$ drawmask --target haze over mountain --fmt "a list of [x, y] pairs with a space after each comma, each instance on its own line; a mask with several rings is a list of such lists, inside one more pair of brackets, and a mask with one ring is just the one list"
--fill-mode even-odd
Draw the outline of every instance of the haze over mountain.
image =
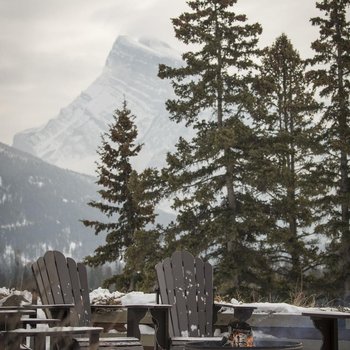
[[164, 164], [166, 152], [173, 148], [179, 136], [185, 136], [190, 132], [187, 128], [169, 120], [169, 116], [165, 109], [165, 101], [173, 94], [169, 81], [164, 81], [157, 77], [159, 63], [164, 63], [171, 66], [177, 66], [181, 64], [180, 55], [164, 43], [153, 39], [141, 39], [137, 41], [125, 36], [119, 36], [115, 42], [109, 54], [104, 68], [100, 76], [70, 104], [61, 110], [57, 116], [41, 127], [24, 131], [14, 136], [13, 146], [30, 153], [44, 160], [61, 167], [89, 174], [95, 174], [98, 146], [101, 142], [101, 134], [106, 131], [111, 120], [114, 110], [122, 107], [122, 102], [125, 98], [131, 111], [135, 116], [139, 134], [137, 141], [145, 145], [134, 165], [138, 170], [148, 166], [160, 166]]
[[[59, 168], [31, 155], [4, 144], [0, 142], [0, 258], [0, 263], [8, 255], [15, 252], [25, 260], [31, 260], [38, 257], [48, 249], [58, 249], [79, 259], [92, 253], [97, 246], [105, 242], [104, 234], [96, 236], [92, 230], [84, 226], [79, 220], [83, 219], [98, 220], [106, 221], [106, 216], [101, 214], [98, 210], [87, 205], [91, 199], [98, 199], [97, 188], [94, 177]], [[158, 211], [159, 216], [157, 221], [164, 224], [174, 218], [171, 215]]]
[[[135, 115], [139, 133], [138, 141], [145, 144], [135, 164], [138, 169], [148, 166], [160, 166], [164, 164], [165, 153], [173, 148], [179, 136], [186, 136], [188, 129], [171, 121], [165, 109], [165, 101], [173, 93], [168, 81], [163, 81], [157, 77], [159, 63], [164, 63], [172, 66], [180, 64], [179, 55], [164, 43], [150, 39], [142, 39], [138, 41], [123, 36], [116, 39], [101, 75], [71, 103], [60, 111], [58, 115], [42, 127], [24, 131], [14, 136], [14, 148], [0, 143], [0, 261], [9, 253], [16, 251], [22, 258], [30, 260], [40, 255], [48, 249], [58, 249], [79, 259], [93, 252], [98, 245], [104, 242], [104, 236], [95, 236], [91, 230], [83, 226], [79, 219], [88, 219], [107, 220], [99, 211], [87, 205], [88, 201], [98, 197], [94, 176], [97, 158], [97, 149], [101, 142], [101, 134], [106, 131], [116, 108], [122, 108], [122, 103], [125, 98], [131, 111]], [[159, 210], [157, 223], [165, 223], [173, 219], [173, 215]], [[76, 171], [63, 170], [62, 167]]]
[[1, 243], [0, 256], [8, 250], [13, 250], [21, 254], [24, 259], [31, 259], [37, 257], [48, 248], [61, 250], [79, 257], [89, 254], [103, 241], [103, 237], [97, 237], [85, 227], [79, 220], [85, 218], [103, 219], [100, 213], [87, 205], [88, 201], [96, 197], [97, 186], [93, 177], [58, 168], [24, 152], [15, 149], [4, 144], [0, 143], [0, 239]]

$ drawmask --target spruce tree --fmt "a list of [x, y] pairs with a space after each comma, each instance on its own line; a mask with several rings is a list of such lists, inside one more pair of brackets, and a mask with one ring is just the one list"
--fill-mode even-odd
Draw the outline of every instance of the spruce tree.
[[221, 293], [233, 293], [239, 286], [241, 291], [252, 281], [256, 281], [259, 274], [255, 268], [260, 262], [257, 252], [257, 237], [260, 233], [260, 211], [256, 209], [258, 204], [246, 179], [245, 168], [254, 139], [246, 117], [253, 101], [250, 89], [253, 79], [252, 73], [256, 67], [255, 61], [259, 54], [257, 43], [262, 29], [259, 24], [247, 24], [247, 19], [245, 15], [236, 14], [233, 10], [236, 0], [199, 0], [187, 2], [191, 12], [186, 12], [172, 20], [176, 36], [181, 41], [194, 49], [183, 54], [184, 65], [180, 67], [170, 67], [160, 64], [159, 77], [170, 79], [177, 98], [167, 101], [166, 105], [173, 121], [185, 123], [194, 130], [194, 136], [190, 141], [180, 138], [176, 146], [176, 151], [167, 157], [167, 167], [162, 171], [170, 192], [174, 197], [173, 207], [178, 211], [177, 221], [168, 228], [168, 243], [173, 247], [178, 246], [189, 250], [194, 254], [215, 258], [217, 283]]
[[161, 198], [162, 190], [162, 184], [157, 169], [146, 168], [143, 172], [139, 173], [133, 171], [130, 177], [128, 186], [133, 198], [135, 204], [139, 209], [139, 215], [145, 218], [144, 225], [135, 230], [134, 235], [134, 242], [127, 250], [125, 254], [125, 259], [126, 263], [124, 269], [122, 278], [128, 280], [132, 280], [134, 285], [129, 288], [153, 293], [156, 281], [155, 266], [163, 257], [161, 244], [162, 238], [162, 228], [160, 224], [154, 225], [156, 215], [155, 208]]
[[257, 99], [258, 103], [254, 120], [254, 124], [260, 139], [256, 172], [257, 186], [268, 201], [270, 206], [271, 227], [267, 239], [270, 251], [270, 265], [275, 274], [273, 292], [286, 297], [296, 290], [300, 291], [304, 288], [309, 289], [308, 281], [312, 276], [311, 272], [322, 263], [316, 240], [312, 228], [317, 220], [316, 200], [321, 188], [314, 185], [317, 180], [316, 170], [318, 165], [317, 156], [320, 152], [317, 136], [317, 130], [314, 119], [319, 107], [314, 98], [314, 94], [305, 76], [305, 64], [286, 35], [282, 34], [265, 52], [260, 70], [260, 78], [257, 87]]
[[320, 169], [320, 180], [326, 183], [328, 190], [327, 195], [323, 197], [322, 206], [324, 213], [324, 220], [318, 228], [319, 232], [325, 232], [332, 240], [330, 247], [332, 254], [332, 258], [329, 263], [330, 275], [328, 279], [337, 292], [342, 291], [345, 297], [350, 297], [350, 214], [349, 210], [350, 202], [349, 156], [350, 152], [350, 114], [349, 107], [350, 85], [350, 25], [348, 18], [350, 0], [323, 0], [316, 3], [316, 7], [323, 12], [321, 16], [311, 19], [312, 24], [319, 27], [319, 38], [311, 44], [314, 51], [314, 56], [310, 61], [313, 69], [308, 73], [324, 102], [324, 108], [320, 124], [323, 131], [322, 135], [324, 150], [322, 165]]
[[[142, 146], [134, 143], [137, 137], [137, 129], [134, 123], [135, 118], [127, 107], [125, 100], [121, 109], [116, 110], [113, 116], [113, 121], [110, 125], [108, 131], [102, 135], [102, 144], [98, 150], [100, 161], [97, 167], [98, 180], [97, 184], [101, 187], [98, 191], [101, 198], [99, 201], [95, 200], [88, 203], [91, 207], [96, 208], [106, 215], [106, 222], [82, 220], [83, 224], [94, 229], [96, 235], [105, 233], [106, 244], [96, 248], [94, 254], [85, 258], [85, 262], [91, 266], [98, 266], [108, 262], [116, 262], [123, 259], [127, 267], [133, 263], [127, 260], [127, 252], [135, 243], [136, 232], [144, 232], [147, 224], [153, 223], [155, 218], [154, 209], [155, 202], [154, 197], [150, 196], [145, 189], [145, 195], [135, 194], [139, 188], [141, 179], [152, 171], [145, 169], [146, 175], [141, 175], [132, 169], [131, 160], [138, 155]], [[105, 281], [105, 287], [115, 283], [119, 289], [128, 290], [135, 289], [136, 275], [126, 268], [122, 276], [115, 276]], [[140, 265], [134, 268], [141, 270]]]

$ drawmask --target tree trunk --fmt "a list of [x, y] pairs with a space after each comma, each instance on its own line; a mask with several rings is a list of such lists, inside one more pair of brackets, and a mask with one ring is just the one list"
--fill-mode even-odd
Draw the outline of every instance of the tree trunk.
[[342, 270], [344, 285], [344, 297], [350, 297], [350, 230], [349, 223], [350, 219], [349, 210], [349, 195], [350, 197], [349, 175], [348, 154], [347, 150], [349, 142], [347, 119], [347, 106], [346, 106], [348, 95], [347, 97], [344, 85], [344, 80], [343, 51], [340, 44], [341, 38], [341, 31], [340, 24], [336, 22], [337, 50], [337, 64], [338, 96], [339, 110], [338, 121], [340, 145], [341, 145], [340, 154], [340, 191], [339, 191], [341, 199], [341, 233], [342, 237], [341, 242], [341, 254], [343, 261]]

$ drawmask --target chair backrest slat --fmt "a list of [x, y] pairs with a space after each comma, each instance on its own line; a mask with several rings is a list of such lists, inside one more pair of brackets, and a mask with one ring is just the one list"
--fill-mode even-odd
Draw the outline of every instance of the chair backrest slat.
[[[166, 258], [163, 263], [165, 279], [166, 283], [166, 290], [164, 291], [168, 296], [169, 304], [171, 305], [175, 305], [176, 303], [175, 289], [174, 282], [172, 267], [172, 263], [170, 258]], [[178, 313], [176, 307], [172, 307], [170, 313], [172, 322], [171, 323], [173, 327], [170, 331], [170, 336], [180, 336], [181, 334], [180, 330], [179, 325]]]
[[187, 252], [182, 252], [183, 268], [183, 272], [186, 295], [186, 304], [188, 320], [188, 330], [189, 336], [194, 337], [199, 336], [199, 319], [197, 303], [197, 296], [196, 275], [195, 262], [193, 256]]
[[51, 288], [54, 304], [64, 304], [60, 281], [55, 260], [54, 252], [52, 251], [47, 251], [44, 256], [44, 260], [49, 280]]
[[163, 303], [167, 303], [172, 305], [170, 313], [170, 336], [190, 336], [195, 337], [212, 336], [213, 328], [213, 271], [212, 266], [207, 262], [203, 262], [200, 258], [195, 258], [188, 252], [177, 251], [169, 258], [165, 259], [156, 265], [156, 270], [161, 299]]
[[207, 317], [205, 309], [206, 305], [205, 290], [205, 283], [202, 282], [205, 281], [204, 274], [204, 263], [201, 259], [197, 258], [195, 259], [196, 273], [196, 277], [197, 299], [198, 310], [199, 326], [199, 334], [202, 335], [207, 335], [206, 329]]
[[78, 271], [81, 290], [81, 294], [82, 302], [84, 313], [83, 321], [85, 326], [88, 326], [91, 322], [91, 308], [89, 294], [88, 282], [86, 266], [82, 263], [77, 263], [77, 267]]
[[43, 256], [37, 260], [37, 264], [40, 271], [40, 273], [43, 283], [44, 291], [46, 295], [47, 301], [47, 303], [52, 304], [54, 303], [54, 299], [51, 288], [51, 284], [49, 279], [48, 274]]
[[181, 252], [175, 252], [171, 258], [173, 275], [174, 283], [174, 291], [176, 303], [177, 314], [178, 316], [180, 336], [189, 336], [188, 329], [189, 331], [188, 315], [186, 295], [186, 291], [183, 270], [183, 263], [182, 256]]
[[[50, 288], [46, 288], [45, 285], [49, 287], [49, 283], [46, 270], [44, 271], [46, 276], [46, 283], [43, 278], [42, 272], [39, 266], [40, 265], [39, 261], [43, 261], [43, 260], [42, 256], [36, 262], [32, 264], [32, 269], [34, 276], [34, 278], [36, 282], [37, 290], [41, 297], [42, 304], [50, 304], [49, 299], [49, 295], [47, 294], [51, 293]], [[45, 314], [47, 318], [52, 318], [52, 314], [50, 309], [44, 309]]]
[[74, 309], [71, 314], [72, 322], [72, 326], [85, 326], [84, 319], [84, 311], [82, 302], [80, 285], [79, 276], [77, 269], [77, 265], [74, 259], [70, 258], [67, 258], [67, 265], [70, 279], [74, 305], [75, 305]]
[[72, 304], [73, 302], [73, 297], [72, 293], [71, 280], [69, 274], [67, 263], [67, 262], [64, 256], [59, 252], [55, 251], [54, 254], [56, 265], [57, 273], [59, 278], [60, 290], [62, 296], [63, 302], [63, 303], [68, 304]]
[[[175, 305], [174, 285], [171, 268], [171, 262], [169, 257], [160, 262], [156, 266], [156, 271], [158, 278], [158, 283], [160, 295], [162, 303], [166, 304]], [[179, 335], [177, 312], [173, 306], [170, 311], [170, 321], [169, 319], [170, 324], [169, 335], [172, 337]]]
[[214, 303], [213, 284], [213, 269], [211, 265], [207, 262], [204, 263], [204, 268], [205, 284], [204, 282], [205, 290], [205, 298], [206, 330], [206, 336], [212, 335], [213, 331], [213, 307]]

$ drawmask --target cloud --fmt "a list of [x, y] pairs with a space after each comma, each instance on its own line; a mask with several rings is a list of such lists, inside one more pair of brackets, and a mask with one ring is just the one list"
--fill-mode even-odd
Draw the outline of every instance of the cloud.
[[317, 36], [318, 30], [310, 25], [310, 18], [318, 14], [314, 1], [296, 0], [245, 0], [238, 2], [237, 7], [241, 13], [246, 13], [250, 22], [258, 22], [263, 26], [263, 31], [259, 45], [266, 46], [271, 45], [276, 38], [283, 33], [286, 33], [291, 40], [296, 49], [300, 51], [303, 56], [311, 55], [310, 44]]
[[13, 134], [26, 128], [39, 125], [50, 118], [54, 117], [63, 106], [68, 103], [100, 73], [112, 44], [118, 32], [118, 25], [112, 28], [103, 22], [94, 21], [94, 15], [104, 7], [114, 9], [116, 23], [118, 23], [119, 9], [114, 3], [123, 3], [119, 1], [104, 0], [102, 3], [90, 0], [61, 1], [45, 0], [28, 0], [24, 1], [14, 0], [9, 1], [0, 0], [0, 94], [1, 98], [0, 111], [0, 140], [11, 144]]
[[[182, 47], [175, 38], [170, 18], [178, 15], [188, 9], [185, 0], [105, 0], [101, 1], [91, 0], [0, 0], [0, 141], [10, 143], [14, 134], [26, 128], [39, 125], [56, 115], [60, 109], [70, 102], [99, 75], [114, 41], [119, 34], [127, 34], [135, 37], [152, 36], [167, 42], [172, 46]], [[240, 0], [237, 4], [237, 12], [246, 13], [250, 22], [260, 21], [264, 28], [261, 45], [270, 45], [275, 38], [283, 32], [287, 33], [298, 50], [308, 56], [310, 43], [317, 35], [317, 29], [310, 26], [309, 18], [315, 15], [314, 1], [296, 0]]]

